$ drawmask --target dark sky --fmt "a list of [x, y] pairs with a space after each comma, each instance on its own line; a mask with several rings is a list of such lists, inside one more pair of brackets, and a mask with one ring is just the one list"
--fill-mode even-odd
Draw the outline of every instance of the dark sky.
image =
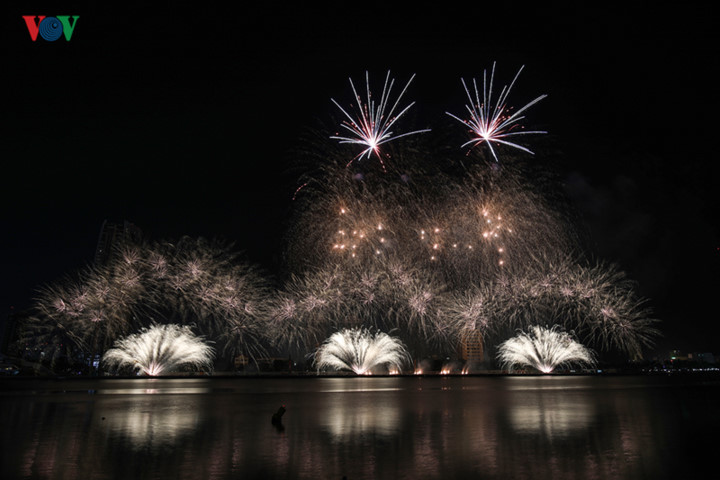
[[[640, 294], [650, 299], [666, 335], [659, 346], [720, 353], [717, 300], [720, 284], [720, 210], [716, 192], [719, 170], [711, 132], [717, 112], [717, 28], [709, 7], [659, 8], [653, 1], [630, 7], [549, 7], [543, 2], [528, 10], [515, 2], [489, 8], [484, 1], [473, 7], [448, 5], [392, 7], [386, 2], [360, 4], [329, 1], [324, 8], [263, 2], [263, 6], [227, 5], [222, 2], [3, 2], [2, 29], [3, 94], [1, 142], [3, 197], [0, 213], [2, 277], [0, 301], [2, 312], [27, 308], [37, 287], [91, 262], [102, 220], [130, 220], [150, 239], [172, 239], [183, 235], [225, 238], [269, 270], [275, 269], [283, 227], [297, 179], [291, 175], [294, 150], [309, 147], [302, 139], [307, 130], [335, 116], [330, 98], [348, 98], [348, 76], [360, 80], [366, 69], [379, 79], [389, 68], [400, 82], [417, 73], [407, 98], [417, 101], [414, 113], [429, 124], [465, 101], [459, 78], [478, 77], [496, 61], [504, 79], [526, 65], [512, 96], [527, 101], [544, 92], [549, 95], [530, 114], [561, 152], [560, 170], [592, 237], [595, 257], [618, 263], [639, 285]], [[21, 15], [81, 15], [71, 41], [32, 42]]]

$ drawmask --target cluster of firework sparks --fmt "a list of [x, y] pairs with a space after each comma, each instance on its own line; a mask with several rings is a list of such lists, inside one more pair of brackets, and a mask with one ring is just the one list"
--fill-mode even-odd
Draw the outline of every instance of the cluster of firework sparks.
[[[461, 118], [447, 111], [446, 114], [468, 127], [472, 138], [461, 147], [487, 145], [495, 161], [500, 162], [492, 144], [503, 145], [532, 154], [528, 148], [510, 140], [520, 135], [542, 134], [547, 132], [538, 130], [534, 131], [524, 131], [521, 122], [525, 117], [521, 114], [547, 96], [541, 95], [514, 112], [507, 102], [508, 97], [523, 68], [519, 69], [511, 83], [503, 87], [497, 98], [493, 97], [493, 86], [495, 74], [494, 63], [488, 80], [487, 71], [483, 71], [482, 99], [476, 78], [472, 80], [473, 90], [472, 94], [464, 79], [461, 80], [469, 102], [465, 107], [470, 118]], [[366, 102], [358, 94], [352, 79], [349, 80], [356, 103], [351, 106], [358, 109], [355, 118], [335, 100], [331, 99], [345, 117], [340, 126], [350, 136], [343, 136], [339, 133], [330, 137], [342, 143], [359, 145], [364, 149], [347, 163], [348, 167], [356, 159], [369, 158], [375, 153], [385, 171], [385, 166], [380, 149], [381, 145], [400, 138], [431, 131], [428, 128], [397, 134], [390, 130], [414, 104], [414, 101], [395, 114], [400, 102], [415, 76], [413, 75], [390, 108], [388, 108], [394, 83], [388, 70], [379, 103], [374, 101], [371, 95], [369, 73], [366, 71]]]
[[[79, 350], [85, 354], [103, 354], [104, 365], [154, 375], [180, 368], [211, 368], [214, 351], [204, 339], [212, 340], [222, 355], [259, 357], [271, 350], [311, 355], [318, 369], [348, 370], [362, 375], [379, 368], [399, 371], [410, 363], [410, 350], [418, 357], [436, 350], [453, 351], [462, 338], [479, 333], [487, 344], [498, 345], [498, 361], [509, 367], [524, 365], [546, 372], [567, 363], [592, 364], [595, 356], [588, 348], [615, 350], [637, 359], [657, 334], [645, 302], [634, 294], [634, 286], [614, 265], [590, 262], [575, 254], [576, 239], [564, 214], [513, 167], [464, 169], [462, 179], [437, 169], [423, 181], [422, 168], [398, 175], [402, 182], [394, 182], [380, 147], [390, 141], [430, 131], [426, 129], [397, 134], [398, 121], [413, 105], [399, 106], [414, 76], [393, 102], [393, 80], [388, 72], [379, 101], [372, 99], [368, 74], [365, 102], [350, 81], [356, 104], [348, 110], [332, 99], [344, 116], [340, 132], [329, 139], [362, 146], [359, 155], [326, 168], [327, 175], [319, 190], [308, 189], [296, 200], [297, 214], [288, 235], [289, 276], [279, 286], [233, 253], [229, 245], [185, 238], [175, 243], [129, 244], [121, 246], [106, 264], [96, 265], [40, 291], [35, 313], [26, 324], [24, 341], [38, 343], [53, 358]], [[523, 113], [546, 96], [540, 96], [513, 113], [506, 100], [520, 73], [494, 97], [495, 65], [488, 76], [484, 71], [482, 89], [474, 79], [471, 90], [462, 80], [468, 98], [467, 119], [447, 113], [468, 127], [472, 138], [462, 147], [487, 145], [495, 165], [499, 162], [497, 146], [533, 153], [513, 140], [519, 136], [544, 132], [522, 130]], [[374, 155], [380, 160], [382, 172], [371, 178], [348, 171], [354, 161]]]
[[229, 245], [197, 239], [183, 238], [174, 243], [126, 244], [117, 249], [108, 262], [85, 269], [74, 276], [43, 288], [36, 302], [37, 315], [30, 317], [26, 324], [26, 335], [42, 346], [45, 355], [52, 359], [75, 356], [74, 349], [88, 356], [100, 355], [119, 339], [132, 334], [155, 323], [166, 322], [193, 325], [198, 334], [214, 340], [222, 352], [229, 354], [260, 355], [255, 346], [261, 345], [262, 329], [259, 321], [271, 290], [267, 279], [255, 267], [239, 260]]

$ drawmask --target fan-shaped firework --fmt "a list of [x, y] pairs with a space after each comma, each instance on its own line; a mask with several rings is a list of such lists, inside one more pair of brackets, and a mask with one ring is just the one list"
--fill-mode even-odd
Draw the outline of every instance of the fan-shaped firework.
[[594, 364], [594, 356], [591, 351], [570, 337], [568, 333], [561, 331], [557, 325], [551, 328], [532, 326], [527, 333], [521, 332], [515, 337], [508, 340], [501, 344], [498, 350], [498, 358], [508, 369], [517, 366], [528, 366], [536, 369], [543, 373], [550, 373], [559, 366], [573, 364], [581, 364], [590, 365]]
[[177, 325], [155, 325], [149, 328], [143, 328], [140, 333], [134, 334], [118, 340], [113, 348], [107, 351], [102, 358], [103, 363], [109, 367], [120, 369], [131, 369], [144, 375], [157, 376], [178, 371], [183, 368], [204, 369], [211, 369], [214, 356], [214, 349], [193, 333], [190, 327]]
[[542, 95], [533, 100], [512, 114], [506, 103], [508, 96], [523, 67], [520, 68], [509, 86], [504, 86], [495, 103], [493, 103], [493, 84], [495, 69], [494, 62], [488, 84], [487, 71], [483, 71], [482, 99], [480, 98], [477, 81], [473, 78], [474, 97], [463, 79], [461, 79], [470, 104], [465, 106], [471, 118], [464, 120], [446, 111], [449, 116], [470, 127], [475, 137], [461, 146], [464, 147], [471, 144], [475, 146], [485, 142], [497, 163], [498, 159], [491, 143], [503, 144], [532, 154], [530, 150], [516, 143], [509, 141], [508, 138], [520, 135], [547, 133], [543, 131], [517, 131], [521, 127], [519, 123], [524, 117], [520, 114], [547, 96]]
[[400, 111], [397, 115], [394, 115], [400, 101], [415, 76], [413, 75], [392, 106], [388, 109], [391, 94], [395, 79], [390, 79], [390, 74], [388, 70], [380, 100], [377, 104], [371, 97], [369, 75], [366, 71], [366, 104], [359, 96], [351, 79], [349, 79], [357, 105], [358, 111], [354, 119], [340, 104], [333, 99], [330, 100], [340, 109], [347, 119], [341, 123], [341, 127], [350, 132], [351, 137], [336, 135], [329, 138], [338, 140], [342, 143], [359, 144], [366, 148], [352, 160], [348, 165], [354, 160], [365, 156], [369, 159], [372, 153], [376, 154], [384, 168], [384, 163], [378, 147], [385, 143], [402, 137], [430, 131], [429, 129], [418, 130], [400, 134], [394, 134], [390, 129], [416, 102], [411, 103]]
[[316, 365], [318, 369], [345, 370], [352, 371], [359, 375], [372, 373], [373, 369], [383, 367], [400, 371], [409, 360], [409, 356], [402, 342], [382, 332], [373, 333], [366, 329], [360, 328], [342, 330], [333, 334], [318, 348], [314, 355]]

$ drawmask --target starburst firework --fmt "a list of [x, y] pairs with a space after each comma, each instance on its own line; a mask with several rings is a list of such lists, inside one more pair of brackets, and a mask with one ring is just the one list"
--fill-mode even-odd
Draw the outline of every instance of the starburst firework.
[[358, 144], [364, 146], [364, 150], [348, 163], [349, 166], [354, 160], [364, 157], [370, 158], [371, 154], [375, 152], [384, 170], [385, 166], [378, 146], [393, 140], [411, 135], [430, 131], [429, 128], [395, 135], [390, 129], [416, 102], [411, 103], [402, 109], [398, 114], [394, 115], [399, 103], [415, 75], [411, 77], [393, 105], [388, 109], [391, 93], [395, 80], [390, 78], [390, 72], [388, 70], [380, 100], [377, 104], [371, 97], [369, 78], [370, 73], [366, 72], [366, 104], [358, 94], [352, 79], [349, 79], [357, 105], [358, 111], [356, 118], [352, 117], [336, 100], [330, 99], [342, 112], [348, 118], [341, 123], [341, 127], [350, 132], [352, 136], [342, 136], [338, 134], [330, 137], [343, 143]]
[[475, 137], [461, 146], [478, 145], [486, 142], [496, 162], [499, 161], [496, 153], [491, 143], [502, 144], [533, 154], [530, 150], [516, 143], [509, 141], [508, 138], [520, 135], [547, 133], [543, 131], [516, 131], [521, 127], [519, 122], [525, 118], [522, 113], [548, 95], [541, 95], [511, 114], [506, 102], [512, 88], [524, 66], [520, 68], [509, 86], [505, 85], [494, 104], [493, 101], [493, 84], [495, 69], [495, 63], [493, 63], [489, 84], [487, 80], [487, 70], [483, 71], [482, 101], [478, 87], [477, 81], [473, 78], [474, 97], [471, 93], [464, 79], [461, 80], [470, 103], [466, 108], [471, 117], [467, 120], [458, 117], [451, 113], [446, 112], [449, 116], [470, 127]]

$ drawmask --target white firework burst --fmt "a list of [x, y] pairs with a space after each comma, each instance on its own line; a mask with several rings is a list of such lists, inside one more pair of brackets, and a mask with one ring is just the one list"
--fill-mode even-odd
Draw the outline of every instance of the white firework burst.
[[383, 366], [391, 370], [400, 371], [409, 358], [406, 348], [400, 340], [382, 332], [373, 333], [363, 328], [354, 328], [339, 331], [330, 336], [316, 351], [314, 355], [317, 369], [350, 370], [359, 375], [366, 375], [371, 373], [374, 368]]
[[498, 158], [494, 149], [492, 143], [502, 144], [533, 154], [530, 150], [507, 139], [520, 135], [548, 133], [544, 131], [527, 131], [521, 130], [520, 121], [526, 117], [520, 114], [547, 96], [541, 95], [511, 114], [506, 102], [512, 88], [524, 66], [520, 68], [509, 86], [505, 85], [496, 100], [493, 104], [493, 84], [495, 68], [494, 62], [488, 84], [487, 77], [487, 71], [483, 70], [482, 100], [478, 88], [477, 81], [473, 78], [474, 97], [471, 93], [464, 79], [461, 79], [470, 103], [466, 108], [471, 117], [466, 120], [447, 112], [445, 113], [469, 127], [474, 135], [472, 139], [462, 145], [462, 147], [469, 145], [475, 146], [486, 142], [496, 162], [498, 162]]
[[390, 72], [388, 70], [380, 100], [377, 104], [371, 97], [369, 75], [366, 71], [366, 104], [358, 94], [352, 79], [349, 79], [357, 105], [358, 110], [356, 118], [349, 114], [338, 102], [331, 98], [332, 102], [338, 107], [347, 118], [341, 123], [341, 127], [350, 132], [351, 136], [340, 136], [339, 134], [329, 137], [342, 143], [359, 144], [365, 149], [347, 164], [349, 165], [355, 160], [364, 157], [370, 158], [371, 154], [375, 152], [385, 170], [385, 166], [380, 153], [379, 146], [392, 140], [411, 135], [430, 131], [430, 129], [424, 129], [395, 135], [391, 128], [416, 102], [411, 103], [402, 109], [398, 114], [394, 115], [400, 101], [415, 76], [413, 74], [393, 105], [388, 109], [391, 93], [395, 80], [390, 78]]
[[211, 369], [214, 356], [214, 349], [204, 342], [202, 338], [195, 335], [188, 326], [171, 325], [155, 325], [149, 328], [143, 328], [139, 333], [127, 336], [117, 341], [114, 348], [107, 351], [102, 359], [106, 365], [121, 368], [128, 367], [144, 375], [155, 376], [161, 375], [175, 371], [182, 367], [189, 367]]
[[594, 356], [592, 351], [576, 341], [567, 333], [559, 329], [557, 325], [551, 328], [532, 326], [528, 332], [521, 332], [516, 336], [504, 342], [499, 346], [497, 355], [502, 364], [509, 368], [517, 365], [533, 367], [543, 373], [551, 373], [557, 366], [574, 363], [594, 365]]

